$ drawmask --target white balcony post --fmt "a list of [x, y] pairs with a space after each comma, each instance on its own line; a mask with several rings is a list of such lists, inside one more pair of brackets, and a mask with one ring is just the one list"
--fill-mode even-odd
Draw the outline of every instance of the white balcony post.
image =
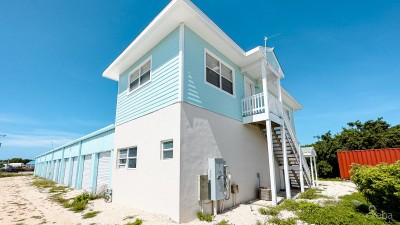
[[311, 176], [312, 180], [312, 186], [315, 187], [314, 173], [313, 166], [313, 156], [311, 156], [310, 159], [311, 172], [312, 178]]
[[278, 97], [279, 103], [280, 103], [278, 107], [279, 107], [278, 110], [280, 115], [278, 115], [282, 117], [284, 116], [283, 113], [283, 108], [282, 93], [280, 78], [278, 76], [277, 81], [277, 87]]
[[274, 156], [272, 138], [272, 127], [270, 118], [270, 114], [268, 102], [268, 91], [267, 74], [265, 66], [265, 61], [263, 58], [261, 61], [262, 81], [263, 87], [264, 101], [266, 117], [266, 126], [267, 140], [268, 150], [269, 166], [270, 180], [272, 199], [272, 203], [274, 206], [277, 205], [277, 195], [276, 186], [275, 169]]
[[[318, 177], [317, 172], [316, 161], [316, 157], [314, 157], [314, 162], [315, 176], [315, 184], [318, 188]], [[313, 166], [312, 164], [311, 166]]]

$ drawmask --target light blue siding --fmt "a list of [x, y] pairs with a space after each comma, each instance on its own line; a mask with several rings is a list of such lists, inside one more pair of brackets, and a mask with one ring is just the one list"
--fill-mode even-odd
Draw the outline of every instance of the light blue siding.
[[81, 155], [86, 155], [98, 152], [109, 151], [113, 149], [114, 145], [114, 130], [111, 130], [95, 136], [82, 141], [82, 146]]
[[56, 159], [61, 159], [62, 157], [62, 153], [63, 149], [60, 149], [54, 152], [54, 159], [53, 157], [54, 161]]
[[79, 154], [79, 143], [75, 143], [75, 144], [65, 147], [64, 154], [64, 158], [68, 158], [78, 156]]
[[267, 52], [267, 61], [275, 70], [279, 72], [279, 65], [276, 59], [275, 58], [274, 53], [272, 52]]
[[[241, 101], [244, 96], [244, 78], [240, 71], [239, 67], [209, 44], [187, 27], [185, 27], [184, 50], [184, 73], [183, 100], [186, 102], [208, 110], [231, 118], [237, 120], [242, 121], [241, 105]], [[204, 54], [205, 48], [222, 60], [227, 64], [234, 69], [235, 75], [235, 81], [234, 85], [235, 93], [235, 97], [228, 94], [205, 82], [205, 69]]]
[[[179, 30], [178, 28], [173, 31], [152, 49], [120, 76], [118, 91], [116, 118], [116, 125], [118, 125], [137, 118], [160, 109], [169, 105], [176, 103], [179, 99]], [[133, 92], [128, 94], [129, 76], [137, 67], [139, 65], [150, 57], [152, 58], [151, 69], [151, 81]]]

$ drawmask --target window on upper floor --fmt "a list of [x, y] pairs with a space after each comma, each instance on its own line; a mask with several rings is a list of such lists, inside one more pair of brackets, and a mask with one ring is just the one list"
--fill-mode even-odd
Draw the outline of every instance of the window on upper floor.
[[129, 79], [129, 92], [131, 92], [137, 89], [141, 86], [145, 84], [150, 81], [151, 77], [151, 59], [150, 59], [136, 69], [134, 72], [130, 74]]
[[168, 159], [172, 159], [173, 157], [173, 140], [166, 140], [168, 141], [163, 141], [161, 142], [162, 158], [163, 160]]
[[137, 160], [137, 147], [129, 147], [131, 148], [121, 149], [120, 149], [118, 153], [118, 157], [117, 168], [120, 169], [126, 169], [124, 168], [132, 169], [136, 168]]
[[233, 88], [234, 84], [233, 77], [233, 70], [231, 69], [224, 63], [207, 53], [206, 54], [206, 82], [232, 95], [233, 95]]

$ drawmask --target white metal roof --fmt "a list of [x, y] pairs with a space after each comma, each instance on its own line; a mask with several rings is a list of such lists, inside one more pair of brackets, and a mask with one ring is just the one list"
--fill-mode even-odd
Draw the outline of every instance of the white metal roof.
[[313, 147], [302, 147], [301, 149], [302, 151], [304, 156], [307, 157], [313, 157], [317, 156], [316, 152]]

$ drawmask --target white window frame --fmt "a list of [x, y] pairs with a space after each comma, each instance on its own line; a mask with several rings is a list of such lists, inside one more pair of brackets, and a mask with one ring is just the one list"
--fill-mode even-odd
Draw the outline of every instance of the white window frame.
[[[127, 94], [130, 94], [135, 92], [142, 88], [144, 86], [152, 81], [152, 56], [151, 56], [145, 60], [137, 66], [132, 71], [128, 73], [128, 81], [127, 90]], [[141, 84], [140, 81], [140, 75], [141, 75], [140, 71], [141, 67], [147, 63], [147, 62], [151, 61], [150, 62], [150, 79], [144, 83]], [[130, 90], [131, 80], [131, 75], [135, 73], [137, 71], [139, 71], [139, 74], [137, 79], [139, 80], [138, 87], [132, 90]]]
[[[236, 98], [236, 90], [235, 83], [236, 85], [235, 74], [235, 69], [223, 60], [210, 51], [206, 48], [204, 48], [204, 59], [203, 61], [204, 63], [203, 67], [204, 71], [204, 83], [234, 98]], [[219, 61], [220, 65], [220, 72], [222, 69], [221, 64], [228, 68], [232, 71], [232, 88], [233, 92], [232, 94], [222, 89], [222, 74], [219, 74], [220, 80], [220, 87], [216, 87], [216, 86], [212, 84], [207, 81], [207, 54]]]
[[166, 142], [172, 142], [173, 146], [174, 144], [174, 143], [173, 139], [169, 139], [161, 141], [161, 160], [170, 160], [174, 159], [174, 155], [172, 156], [172, 158], [164, 158], [164, 152], [167, 151], [172, 151], [172, 155], [173, 153], [174, 154], [174, 148], [175, 147], [173, 147], [169, 149], [164, 149], [164, 145], [162, 145]]
[[[121, 169], [132, 170], [138, 169], [137, 168], [138, 159], [137, 161], [138, 147], [136, 146], [132, 146], [130, 147], [122, 148], [118, 149], [117, 156], [118, 154], [117, 161], [117, 169]], [[136, 159], [136, 167], [134, 168], [128, 168], [129, 159]], [[137, 153], [135, 157], [129, 157], [129, 150], [133, 148], [136, 148]], [[120, 151], [123, 150], [127, 150], [126, 157], [127, 158], [121, 158], [120, 155]], [[119, 168], [121, 167], [119, 166], [124, 164], [120, 164], [120, 159], [126, 159], [126, 162], [124, 168]]]

